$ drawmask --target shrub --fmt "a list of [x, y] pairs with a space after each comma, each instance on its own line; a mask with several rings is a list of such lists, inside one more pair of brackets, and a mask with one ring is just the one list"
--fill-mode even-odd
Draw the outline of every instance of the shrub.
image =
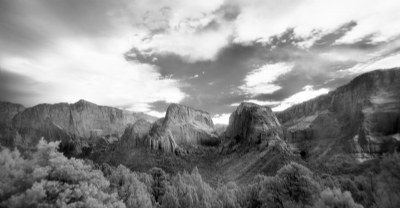
[[363, 206], [354, 202], [350, 192], [348, 191], [343, 192], [339, 189], [336, 188], [332, 189], [328, 188], [323, 191], [322, 191], [320, 195], [320, 199], [315, 203], [314, 207], [317, 208], [363, 208]]

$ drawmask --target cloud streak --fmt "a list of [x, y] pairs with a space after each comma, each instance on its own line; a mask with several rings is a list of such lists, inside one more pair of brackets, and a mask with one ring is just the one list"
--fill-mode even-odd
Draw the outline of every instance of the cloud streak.
[[268, 64], [261, 67], [252, 71], [246, 76], [244, 80], [245, 84], [238, 87], [245, 93], [250, 94], [253, 96], [260, 94], [269, 94], [281, 89], [281, 87], [273, 83], [281, 76], [291, 71], [293, 67], [292, 65], [284, 63], [276, 63], [274, 64]]

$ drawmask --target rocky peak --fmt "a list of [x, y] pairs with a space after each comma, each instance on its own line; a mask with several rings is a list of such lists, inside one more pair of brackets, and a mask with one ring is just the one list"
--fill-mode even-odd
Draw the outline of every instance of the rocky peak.
[[77, 108], [91, 108], [100, 107], [100, 106], [88, 101], [84, 100], [85, 99], [80, 99], [79, 101], [71, 105]]
[[171, 104], [167, 109], [167, 110], [164, 122], [167, 124], [168, 123], [182, 124], [184, 123], [196, 125], [200, 127], [209, 128], [213, 129], [215, 127], [214, 126], [213, 122], [209, 113], [201, 110], [196, 109], [186, 106], [178, 104]]
[[154, 149], [160, 149], [167, 152], [174, 152], [178, 147], [182, 147], [187, 145], [192, 146], [215, 144], [218, 144], [218, 138], [215, 132], [215, 129], [210, 114], [204, 111], [195, 109], [187, 106], [176, 104], [171, 104], [167, 109], [165, 118], [159, 120], [154, 123], [146, 142]]
[[259, 143], [263, 140], [271, 137], [278, 136], [282, 135], [281, 127], [279, 122], [275, 115], [269, 107], [265, 106], [261, 106], [256, 104], [250, 103], [241, 103], [235, 111], [231, 115], [229, 121], [229, 125], [226, 131], [226, 136], [233, 138], [236, 140], [240, 140], [240, 142]]

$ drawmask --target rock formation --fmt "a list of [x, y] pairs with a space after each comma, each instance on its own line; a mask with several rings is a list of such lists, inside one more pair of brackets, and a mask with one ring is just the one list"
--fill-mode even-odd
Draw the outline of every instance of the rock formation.
[[123, 135], [122, 136], [120, 142], [121, 147], [128, 148], [137, 147], [143, 145], [145, 137], [149, 134], [152, 124], [146, 120], [142, 119], [137, 120], [134, 124], [129, 124], [126, 128]]
[[12, 146], [14, 143], [14, 139], [18, 136], [16, 132], [12, 129], [12, 120], [14, 116], [25, 109], [22, 105], [8, 102], [0, 102], [0, 144], [3, 145], [8, 146]]
[[171, 104], [167, 110], [165, 118], [161, 119], [154, 123], [153, 127], [151, 128], [150, 133], [145, 142], [153, 149], [159, 149], [168, 152], [174, 152], [179, 147], [190, 146], [195, 147], [201, 145], [211, 145], [218, 144], [218, 140], [211, 117], [209, 113], [191, 108], [186, 106], [175, 104]]
[[348, 84], [337, 89], [327, 94], [297, 105], [277, 114], [278, 118], [285, 127], [285, 138], [290, 143], [296, 143], [301, 146], [306, 140], [310, 147], [310, 140], [316, 140], [315, 145], [303, 151], [310, 151], [316, 155], [323, 156], [333, 149], [336, 151], [346, 151], [360, 155], [365, 154], [370, 155], [385, 152], [384, 148], [385, 144], [396, 142], [400, 131], [400, 69], [383, 70], [379, 70], [367, 73], [357, 77]]
[[16, 104], [8, 102], [0, 102], [0, 127], [12, 127], [12, 120], [14, 116], [25, 109], [25, 107], [19, 104]]
[[280, 136], [283, 136], [283, 132], [280, 124], [275, 115], [269, 107], [250, 103], [241, 103], [235, 111], [230, 115], [229, 124], [223, 136], [225, 141], [222, 147], [221, 151], [228, 152], [244, 145], [253, 146], [259, 145], [259, 147], [267, 147], [271, 145], [279, 145], [286, 146]]
[[[70, 148], [70, 146], [80, 147], [87, 146], [91, 143], [97, 143], [100, 138], [109, 143], [119, 139], [128, 125], [134, 123], [141, 118], [145, 118], [150, 120], [154, 120], [152, 117], [144, 114], [121, 110], [113, 107], [101, 106], [95, 104], [84, 100], [81, 100], [73, 104], [64, 103], [52, 104], [42, 104], [29, 108], [24, 109], [21, 105], [6, 103], [1, 103], [0, 110], [2, 128], [2, 141], [6, 136], [8, 143], [13, 145], [26, 146], [34, 145], [42, 137], [48, 140], [62, 140], [61, 149], [66, 145]], [[11, 137], [12, 141], [8, 141]], [[6, 130], [7, 135], [4, 135]], [[8, 127], [7, 130], [4, 126]]]

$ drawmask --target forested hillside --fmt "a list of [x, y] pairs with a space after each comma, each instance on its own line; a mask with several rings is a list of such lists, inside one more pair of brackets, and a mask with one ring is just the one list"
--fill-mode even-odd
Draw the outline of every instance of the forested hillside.
[[282, 168], [273, 176], [260, 175], [255, 177], [250, 184], [240, 186], [233, 182], [225, 184], [208, 184], [204, 182], [196, 167], [190, 173], [186, 172], [170, 175], [159, 168], [154, 167], [148, 172], [134, 172], [122, 165], [115, 167], [105, 164], [97, 165], [89, 160], [67, 158], [57, 150], [59, 142], [48, 142], [41, 140], [37, 146], [35, 151], [22, 153], [17, 150], [2, 149], [0, 153], [0, 188], [0, 195], [1, 207], [148, 207], [236, 207], [275, 207], [279, 208], [290, 207], [346, 207], [350, 208], [371, 207], [393, 208], [400, 206], [400, 179], [399, 175], [400, 167], [400, 156], [396, 154], [385, 156], [370, 163], [367, 168], [368, 174], [331, 175], [314, 172], [308, 168], [294, 162], [290, 162]]

